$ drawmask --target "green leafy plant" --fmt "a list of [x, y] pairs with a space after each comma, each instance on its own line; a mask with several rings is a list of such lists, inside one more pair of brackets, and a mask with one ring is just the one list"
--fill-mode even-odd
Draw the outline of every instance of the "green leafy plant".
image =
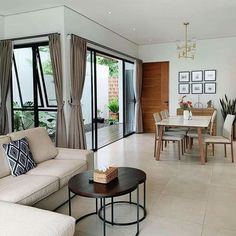
[[119, 72], [118, 61], [111, 58], [108, 58], [97, 56], [97, 63], [101, 65], [105, 65], [109, 67], [109, 77], [117, 77], [119, 76]]
[[109, 102], [108, 107], [109, 111], [114, 113], [118, 113], [119, 111], [119, 105], [118, 98], [114, 98]]
[[[35, 116], [33, 111], [15, 111], [14, 114], [13, 118], [14, 120], [14, 131], [24, 130], [35, 127], [34, 126], [34, 122]], [[39, 114], [39, 125], [40, 127], [44, 127], [46, 128], [48, 132], [50, 137], [51, 137], [52, 141], [55, 141], [56, 123], [56, 114], [51, 112], [43, 111], [42, 110]], [[24, 103], [24, 107], [31, 106], [32, 106], [33, 103], [28, 101]], [[19, 104], [18, 103], [14, 101], [13, 103], [13, 107], [16, 108], [20, 108]]]
[[229, 114], [236, 115], [236, 99], [228, 99], [228, 98], [225, 94], [225, 97], [221, 99], [220, 98], [221, 108], [222, 106], [221, 112], [224, 119], [225, 120], [227, 115]]

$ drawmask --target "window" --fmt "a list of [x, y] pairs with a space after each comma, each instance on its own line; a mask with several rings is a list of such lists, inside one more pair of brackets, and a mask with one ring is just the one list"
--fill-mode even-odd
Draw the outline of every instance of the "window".
[[55, 129], [56, 123], [57, 105], [55, 91], [55, 86], [53, 76], [48, 43], [38, 43], [36, 44], [32, 44], [17, 46], [15, 46], [13, 56], [12, 79], [12, 123], [13, 131], [17, 131], [27, 129], [34, 127], [46, 127], [52, 140], [55, 141]]

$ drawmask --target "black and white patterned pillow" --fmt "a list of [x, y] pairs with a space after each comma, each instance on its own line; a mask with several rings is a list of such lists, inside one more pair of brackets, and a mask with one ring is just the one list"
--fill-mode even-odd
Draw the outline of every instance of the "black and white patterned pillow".
[[26, 138], [22, 138], [22, 139], [10, 142], [10, 143], [2, 145], [5, 151], [9, 166], [11, 170], [11, 174], [14, 176], [18, 176], [24, 174], [35, 167], [36, 167], [36, 164], [33, 159], [32, 154], [30, 150], [28, 142]]

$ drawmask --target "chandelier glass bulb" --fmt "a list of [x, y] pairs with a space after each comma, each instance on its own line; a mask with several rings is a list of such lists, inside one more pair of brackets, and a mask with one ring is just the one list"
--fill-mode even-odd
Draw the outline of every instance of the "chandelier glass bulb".
[[196, 49], [196, 39], [190, 40], [188, 39], [187, 28], [189, 24], [187, 21], [185, 24], [184, 22], [185, 30], [185, 41], [181, 43], [177, 43], [177, 47], [178, 55], [179, 58], [189, 58], [194, 59], [194, 57]]

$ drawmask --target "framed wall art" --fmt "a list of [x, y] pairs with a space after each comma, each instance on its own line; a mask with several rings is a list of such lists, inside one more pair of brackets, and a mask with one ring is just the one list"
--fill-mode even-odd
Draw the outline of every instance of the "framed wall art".
[[199, 70], [200, 71], [191, 71], [191, 81], [194, 82], [202, 82], [203, 80], [203, 71]]
[[190, 72], [188, 71], [181, 71], [183, 72], [179, 72], [179, 74], [178, 81], [181, 82], [186, 82], [184, 83], [189, 82], [190, 82]]
[[190, 84], [188, 83], [181, 83], [180, 82], [179, 87], [178, 91], [179, 89], [178, 93], [181, 94], [189, 94], [190, 92]]
[[212, 82], [213, 83], [205, 83], [204, 86], [204, 93], [207, 94], [216, 94], [216, 83]]
[[201, 83], [192, 83], [191, 86], [191, 93], [194, 94], [202, 94], [203, 92], [203, 84]]
[[204, 81], [216, 81], [216, 70], [205, 70], [204, 73]]

